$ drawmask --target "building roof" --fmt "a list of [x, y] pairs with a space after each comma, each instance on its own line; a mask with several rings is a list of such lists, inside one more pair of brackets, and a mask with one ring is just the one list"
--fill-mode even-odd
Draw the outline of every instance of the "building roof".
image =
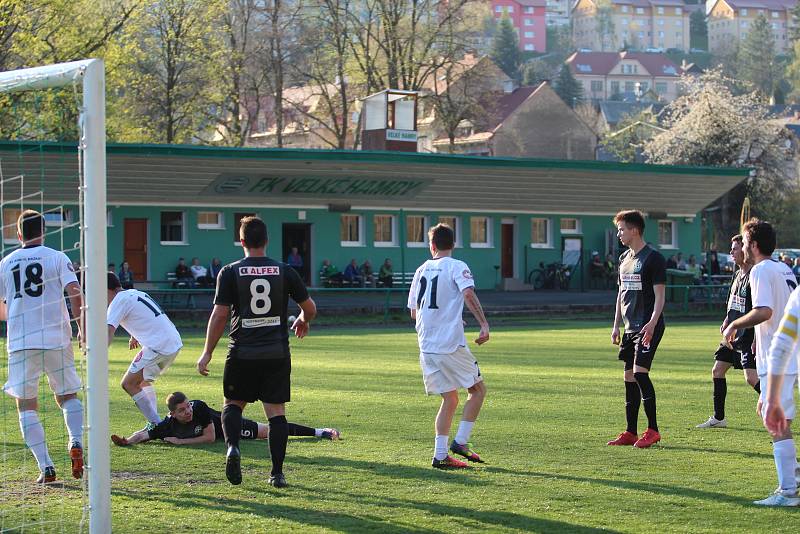
[[606, 76], [614, 69], [619, 62], [625, 59], [638, 61], [651, 76], [658, 76], [679, 77], [682, 73], [682, 69], [662, 53], [630, 52], [625, 51], [621, 52], [575, 52], [565, 61], [574, 75], [589, 75]]
[[488, 131], [494, 131], [499, 126], [525, 101], [542, 85], [538, 86], [525, 86], [517, 88], [512, 92], [504, 95], [497, 100], [489, 123], [485, 129]]
[[535, 7], [547, 7], [547, 0], [515, 0], [518, 4], [522, 6]]
[[664, 109], [665, 105], [658, 103], [634, 102], [605, 101], [600, 103], [600, 111], [606, 123], [612, 126], [617, 125], [624, 117], [635, 115], [647, 109], [651, 109], [653, 113], [657, 115]]
[[[506, 213], [575, 213], [609, 215], [627, 207], [680, 216], [693, 216], [748, 176], [748, 169], [703, 168], [598, 162], [375, 152], [202, 147], [196, 146], [111, 144], [107, 148], [107, 196], [111, 205], [195, 206], [280, 207], [330, 208], [331, 204], [345, 204], [360, 210], [372, 207], [421, 211], [471, 211]], [[5, 176], [26, 175], [26, 193], [37, 184], [43, 191], [45, 203], [75, 203], [77, 166], [75, 143], [0, 142], [0, 156]], [[21, 194], [14, 180], [5, 184], [6, 199]]]
[[[797, 0], [723, 0], [733, 9], [749, 8], [758, 9], [775, 10], [779, 11], [792, 9], [797, 4]], [[719, 0], [713, 4], [717, 4]]]

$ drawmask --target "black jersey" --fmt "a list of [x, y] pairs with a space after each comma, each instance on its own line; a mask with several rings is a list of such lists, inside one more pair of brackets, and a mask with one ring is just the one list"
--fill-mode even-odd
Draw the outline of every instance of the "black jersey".
[[[749, 272], [745, 273], [741, 268], [735, 274], [729, 293], [727, 307], [727, 320], [729, 324], [752, 310], [752, 297], [751, 293]], [[755, 331], [754, 328], [738, 329], [736, 337], [732, 345], [737, 350], [750, 353]]]
[[287, 322], [287, 310], [289, 298], [300, 304], [309, 298], [307, 290], [298, 273], [286, 264], [266, 257], [247, 257], [223, 267], [218, 277], [214, 304], [231, 306], [229, 356], [244, 359], [273, 359], [289, 357], [289, 332]]
[[666, 283], [666, 263], [665, 258], [648, 244], [641, 249], [637, 255], [630, 248], [620, 256], [619, 271], [620, 299], [622, 316], [626, 332], [639, 332], [652, 316], [655, 303], [654, 285]]
[[169, 416], [165, 417], [161, 422], [148, 432], [150, 439], [163, 439], [169, 437], [173, 437], [183, 439], [193, 438], [201, 436], [208, 425], [214, 421], [215, 425], [216, 439], [222, 439], [222, 434], [220, 413], [211, 409], [205, 402], [198, 400], [190, 401], [193, 412], [192, 419], [187, 423], [182, 423], [173, 417]]

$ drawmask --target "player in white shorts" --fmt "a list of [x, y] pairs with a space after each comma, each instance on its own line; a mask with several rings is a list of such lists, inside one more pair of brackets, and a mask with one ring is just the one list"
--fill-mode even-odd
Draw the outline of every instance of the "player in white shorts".
[[442, 402], [435, 421], [436, 437], [432, 466], [436, 468], [465, 468], [467, 464], [450, 456], [447, 444], [453, 417], [459, 401], [458, 389], [465, 388], [469, 393], [456, 435], [449, 449], [473, 462], [482, 462], [480, 456], [471, 450], [468, 441], [486, 394], [486, 389], [477, 362], [467, 346], [462, 315], [465, 302], [480, 325], [480, 333], [475, 341], [479, 346], [489, 340], [489, 327], [474, 289], [473, 277], [466, 263], [451, 257], [454, 241], [454, 232], [448, 225], [438, 224], [428, 231], [430, 251], [433, 257], [417, 269], [412, 282], [408, 300], [408, 307], [415, 322], [420, 350], [420, 361], [426, 393], [442, 395]]
[[68, 293], [73, 315], [79, 316], [82, 303], [82, 292], [70, 260], [64, 253], [43, 245], [44, 221], [41, 214], [32, 210], [24, 210], [17, 222], [17, 234], [22, 247], [10, 253], [0, 263], [0, 300], [4, 301], [0, 319], [8, 321], [8, 379], [3, 388], [5, 392], [16, 399], [20, 426], [25, 443], [33, 453], [41, 473], [37, 482], [46, 484], [56, 480], [56, 472], [48, 451], [43, 428], [38, 416], [38, 386], [42, 371], [47, 375], [49, 385], [62, 411], [69, 435], [69, 450], [74, 478], [81, 478], [83, 473], [82, 433], [83, 429], [83, 406], [76, 393], [81, 389], [81, 382], [75, 369], [70, 320], [63, 293]]
[[[736, 338], [736, 330], [755, 326], [755, 332], [757, 369], [760, 380], [761, 390], [757, 410], [760, 416], [765, 405], [769, 405], [767, 399], [768, 353], [781, 320], [781, 316], [797, 283], [794, 274], [784, 263], [772, 260], [771, 255], [776, 245], [775, 231], [769, 223], [752, 218], [742, 229], [745, 261], [754, 265], [749, 273], [752, 298], [752, 310], [743, 316], [731, 322], [723, 332], [724, 339], [731, 342]], [[800, 502], [795, 474], [797, 466], [796, 449], [789, 425], [795, 411], [793, 388], [797, 380], [797, 362], [792, 358], [783, 371], [786, 376], [780, 396], [780, 407], [786, 419], [782, 431], [773, 433], [773, 450], [779, 485], [776, 491], [765, 499], [753, 502], [758, 505], [771, 506], [799, 506]], [[774, 396], [773, 403], [779, 398]]]
[[157, 408], [157, 397], [152, 383], [172, 364], [182, 347], [182, 341], [178, 332], [174, 325], [149, 295], [136, 289], [123, 290], [116, 274], [107, 272], [108, 303], [107, 318], [109, 345], [113, 342], [115, 330], [121, 325], [130, 335], [129, 349], [141, 348], [121, 381], [121, 386], [131, 397], [148, 422], [154, 425], [161, 421]]

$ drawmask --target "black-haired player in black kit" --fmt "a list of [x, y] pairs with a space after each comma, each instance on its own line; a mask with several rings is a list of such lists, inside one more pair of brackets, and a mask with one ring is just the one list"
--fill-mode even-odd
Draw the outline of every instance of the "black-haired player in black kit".
[[272, 471], [268, 482], [275, 487], [286, 487], [283, 467], [288, 437], [285, 403], [290, 401], [290, 379], [291, 367], [287, 313], [289, 297], [302, 309], [291, 327], [297, 337], [302, 338], [308, 333], [309, 323], [316, 316], [316, 307], [297, 272], [286, 264], [266, 257], [267, 228], [259, 217], [246, 217], [241, 220], [240, 236], [245, 258], [227, 265], [219, 272], [213, 310], [209, 320], [203, 353], [197, 363], [198, 372], [205, 376], [214, 350], [225, 329], [230, 313], [230, 340], [223, 374], [224, 404], [221, 417], [221, 423], [227, 447], [226, 458], [226, 476], [231, 484], [238, 485], [242, 480], [240, 462], [239, 442], [242, 424], [242, 411], [248, 403], [260, 400], [269, 422]]

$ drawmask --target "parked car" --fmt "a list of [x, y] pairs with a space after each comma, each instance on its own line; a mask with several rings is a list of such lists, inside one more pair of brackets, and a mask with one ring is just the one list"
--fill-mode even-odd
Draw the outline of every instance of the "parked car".
[[800, 256], [800, 249], [790, 248], [783, 248], [779, 249], [775, 249], [772, 255], [772, 259], [778, 260], [782, 256], [788, 256], [793, 260], [799, 256]]

